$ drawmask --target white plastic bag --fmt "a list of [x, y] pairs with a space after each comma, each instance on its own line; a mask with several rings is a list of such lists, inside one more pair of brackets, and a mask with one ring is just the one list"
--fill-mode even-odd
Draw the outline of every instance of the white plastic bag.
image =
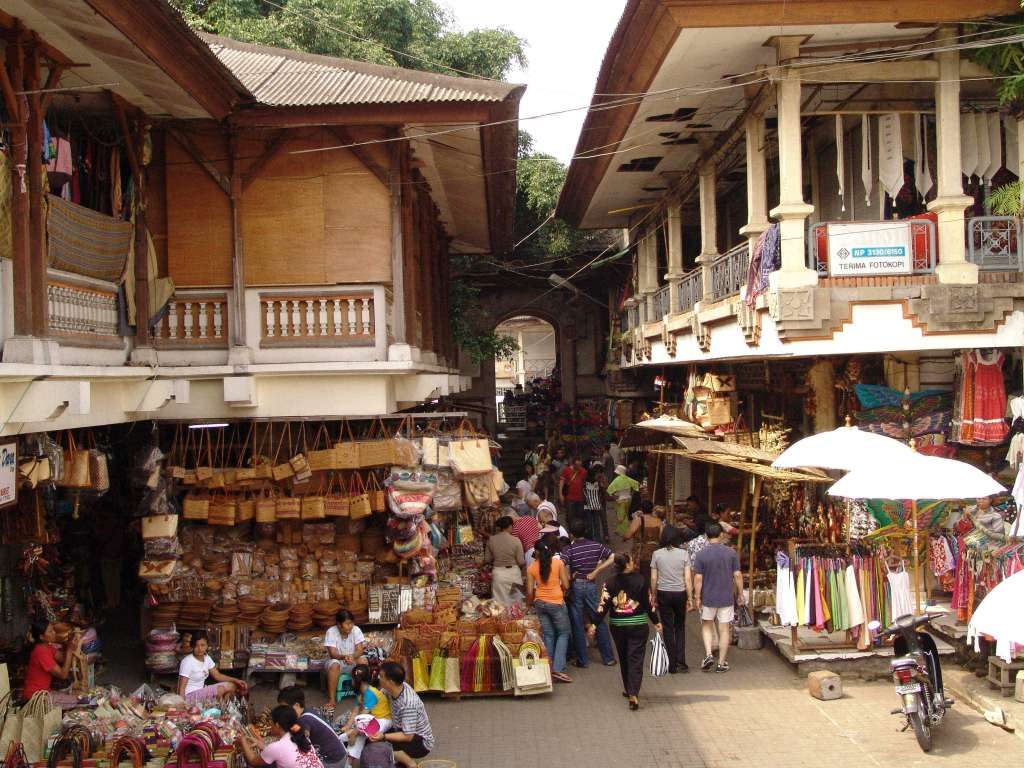
[[653, 677], [659, 677], [663, 676], [667, 673], [669, 666], [669, 660], [667, 651], [661, 634], [656, 632], [651, 641], [651, 653], [650, 672]]

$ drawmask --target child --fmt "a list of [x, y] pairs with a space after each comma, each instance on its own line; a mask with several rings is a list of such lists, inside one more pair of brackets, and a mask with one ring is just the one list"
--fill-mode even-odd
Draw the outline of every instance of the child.
[[370, 684], [370, 670], [367, 664], [359, 664], [351, 672], [353, 688], [357, 695], [356, 706], [352, 711], [343, 729], [349, 755], [355, 760], [359, 760], [366, 742], [366, 735], [359, 732], [356, 726], [356, 716], [370, 714], [378, 720], [381, 732], [389, 731], [392, 723], [392, 714], [389, 698], [378, 689]]

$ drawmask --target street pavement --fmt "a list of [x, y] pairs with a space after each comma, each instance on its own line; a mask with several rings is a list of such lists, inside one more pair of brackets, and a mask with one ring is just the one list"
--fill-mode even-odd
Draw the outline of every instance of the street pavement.
[[927, 755], [920, 750], [911, 731], [901, 732], [902, 718], [888, 714], [899, 703], [889, 682], [844, 681], [844, 698], [823, 703], [806, 692], [806, 683], [772, 647], [757, 651], [731, 649], [729, 673], [704, 673], [699, 670], [700, 651], [694, 616], [687, 627], [689, 673], [644, 680], [639, 712], [628, 711], [617, 668], [605, 668], [595, 661], [585, 670], [569, 668], [576, 682], [557, 686], [552, 695], [524, 698], [479, 698], [456, 701], [425, 697], [437, 744], [432, 757], [451, 760], [460, 768], [520, 768], [531, 765], [680, 767], [753, 765], [759, 768], [853, 768], [930, 765], [986, 766], [1017, 764], [1024, 758], [1024, 741], [986, 722], [978, 712], [958, 703], [933, 733], [934, 749]]

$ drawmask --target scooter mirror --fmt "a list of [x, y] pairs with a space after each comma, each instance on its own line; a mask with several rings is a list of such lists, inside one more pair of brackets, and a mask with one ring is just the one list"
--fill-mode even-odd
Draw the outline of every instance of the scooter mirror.
[[872, 620], [872, 621], [868, 623], [868, 629], [873, 632], [876, 632], [880, 630], [882, 626], [880, 622], [876, 620]]

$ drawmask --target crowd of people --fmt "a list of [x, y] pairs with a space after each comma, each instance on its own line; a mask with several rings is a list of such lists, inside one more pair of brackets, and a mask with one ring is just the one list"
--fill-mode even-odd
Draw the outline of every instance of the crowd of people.
[[[735, 532], [730, 508], [704, 509], [696, 497], [688, 498], [676, 524], [666, 522], [667, 510], [645, 499], [643, 471], [639, 460], [627, 460], [614, 443], [589, 460], [540, 444], [525, 453], [523, 475], [505, 499], [506, 508], [486, 546], [485, 561], [492, 566], [492, 597], [506, 605], [519, 601], [532, 605], [539, 619], [554, 681], [570, 683], [569, 665], [581, 670], [590, 665], [589, 648], [594, 641], [602, 664], [620, 667], [624, 694], [631, 709], [638, 709], [644, 658], [651, 627], [663, 636], [669, 659], [669, 674], [689, 672], [685, 656], [685, 625], [687, 612], [699, 613], [703, 648], [702, 671], [728, 672], [728, 655], [736, 605], [743, 604], [744, 594], [738, 554], [728, 543]], [[614, 532], [609, 530], [609, 520], [615, 520]]]

